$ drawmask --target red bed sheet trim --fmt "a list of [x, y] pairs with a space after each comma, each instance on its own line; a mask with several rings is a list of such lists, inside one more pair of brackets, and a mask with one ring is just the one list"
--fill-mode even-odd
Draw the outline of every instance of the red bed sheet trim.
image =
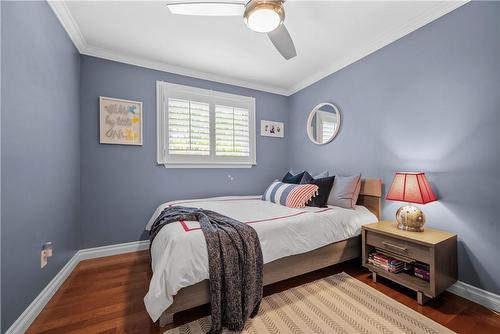
[[[307, 211], [303, 211], [289, 215], [274, 217], [265, 219], [243, 222], [247, 224], [252, 224], [257, 223], [266, 222], [288, 218], [300, 215], [309, 212]], [[197, 230], [201, 230], [201, 228], [200, 227], [196, 227], [190, 228], [184, 220], [180, 220], [179, 222], [185, 231], [186, 232], [194, 231]], [[204, 201], [206, 200], [201, 200], [197, 201], [187, 201], [174, 203], [168, 206], [170, 207], [176, 205], [187, 203], [190, 203]], [[258, 198], [247, 198], [245, 199], [232, 199], [218, 200], [221, 201], [228, 201], [249, 200], [254, 200]], [[312, 212], [314, 213], [320, 213], [331, 210], [331, 208], [326, 208], [316, 211]]]

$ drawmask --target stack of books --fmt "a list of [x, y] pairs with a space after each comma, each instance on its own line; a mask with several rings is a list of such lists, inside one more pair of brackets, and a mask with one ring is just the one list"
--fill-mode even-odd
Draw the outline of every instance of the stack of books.
[[393, 273], [399, 273], [405, 269], [405, 264], [404, 262], [386, 255], [378, 252], [373, 252], [368, 255], [368, 262], [373, 265], [386, 271]]
[[430, 271], [429, 265], [422, 263], [418, 262], [414, 264], [414, 275], [426, 281], [430, 281], [430, 274], [429, 269]]

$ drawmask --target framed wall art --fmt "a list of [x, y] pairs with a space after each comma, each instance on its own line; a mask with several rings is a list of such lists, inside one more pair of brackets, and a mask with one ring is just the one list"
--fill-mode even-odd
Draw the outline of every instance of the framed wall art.
[[111, 98], [101, 96], [99, 101], [100, 109], [100, 143], [105, 144], [138, 145], [143, 145], [143, 119], [142, 102]]
[[261, 120], [261, 136], [277, 137], [282, 138], [284, 137], [284, 123], [280, 122]]

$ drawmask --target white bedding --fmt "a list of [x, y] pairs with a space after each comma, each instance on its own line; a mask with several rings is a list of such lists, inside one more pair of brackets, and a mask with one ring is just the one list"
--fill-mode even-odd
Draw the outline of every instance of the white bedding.
[[[353, 210], [331, 206], [327, 208], [307, 207], [303, 209], [290, 208], [262, 200], [260, 196], [234, 196], [192, 200], [185, 200], [169, 202], [159, 206], [146, 226], [147, 231], [158, 216], [166, 207], [178, 205], [208, 209], [249, 224], [255, 229], [259, 237], [265, 263], [284, 257], [307, 252], [332, 243], [350, 238], [360, 234], [361, 225], [378, 221], [376, 216], [363, 206], [358, 206]], [[173, 297], [181, 288], [195, 284], [209, 278], [208, 259], [205, 240], [197, 222], [186, 221], [165, 225], [154, 239], [151, 249], [153, 274], [147, 294], [144, 299], [148, 313], [155, 322], [172, 303]]]

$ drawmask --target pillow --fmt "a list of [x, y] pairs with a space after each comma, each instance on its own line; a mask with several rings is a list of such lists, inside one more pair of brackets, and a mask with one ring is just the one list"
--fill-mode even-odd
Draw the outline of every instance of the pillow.
[[326, 170], [318, 174], [313, 176], [314, 179], [318, 179], [322, 178], [329, 177], [329, 172]]
[[289, 171], [283, 178], [281, 182], [285, 183], [294, 184], [300, 184], [306, 172], [305, 171], [301, 173], [294, 175]]
[[[311, 199], [306, 205], [314, 207], [326, 207], [329, 196], [334, 182], [335, 176], [327, 177], [320, 178], [312, 177], [306, 172], [307, 175], [304, 176], [303, 179], [311, 179], [306, 183], [311, 184], [318, 185], [318, 195]], [[301, 182], [304, 183], [306, 182]]]
[[[329, 172], [330, 171], [326, 170], [324, 171], [323, 171], [316, 175], [312, 176], [314, 179], [327, 177], [329, 176]], [[286, 174], [290, 173], [288, 174], [294, 175], [294, 174], [293, 170], [291, 170]]]
[[361, 174], [346, 176], [336, 176], [334, 181], [333, 188], [328, 198], [327, 204], [345, 208], [352, 209], [354, 208], [358, 198], [361, 186]]
[[311, 184], [302, 184], [300, 185], [284, 183], [276, 180], [269, 186], [262, 196], [262, 200], [264, 200], [283, 205], [288, 207], [295, 208], [304, 208], [306, 203], [315, 196], [318, 190], [318, 186]]

